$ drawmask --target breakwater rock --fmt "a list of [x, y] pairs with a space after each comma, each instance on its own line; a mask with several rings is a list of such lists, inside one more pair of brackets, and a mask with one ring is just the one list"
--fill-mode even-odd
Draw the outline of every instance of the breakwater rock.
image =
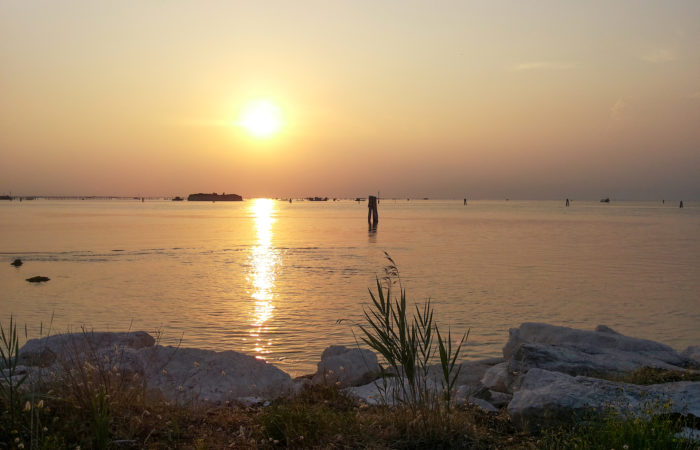
[[[672, 405], [658, 412], [679, 414], [697, 421], [700, 417], [700, 381], [676, 381], [643, 386], [615, 381], [626, 374], [646, 368], [689, 375], [686, 379], [700, 379], [700, 347], [692, 346], [680, 353], [665, 345], [653, 341], [625, 336], [605, 326], [589, 331], [538, 323], [525, 323], [511, 330], [501, 358], [462, 362], [452, 397], [456, 403], [469, 403], [491, 413], [506, 407], [513, 422], [526, 429], [567, 421], [586, 411], [601, 411], [611, 406], [619, 410], [634, 411], [649, 402]], [[220, 403], [230, 401], [247, 403], [261, 402], [294, 393], [307, 384], [337, 384], [359, 400], [370, 404], [401, 402], [390, 387], [400, 381], [399, 377], [379, 378], [381, 367], [374, 353], [366, 349], [331, 346], [324, 351], [315, 374], [295, 379], [276, 367], [252, 356], [232, 351], [217, 352], [203, 349], [160, 346], [149, 333], [139, 331], [126, 333], [87, 332], [57, 335], [28, 341], [19, 351], [20, 371], [32, 377], [49, 373], [60, 376], [86, 364], [93, 370], [112, 371], [143, 380], [148, 389], [176, 402], [200, 401]], [[440, 366], [432, 366], [425, 384], [439, 393], [442, 388]]]
[[[686, 374], [697, 374], [700, 365], [692, 346], [682, 354], [661, 343], [622, 335], [605, 326], [598, 326], [594, 331], [582, 330], [539, 323], [524, 323], [520, 327], [509, 330], [509, 339], [503, 349], [504, 361], [488, 370], [481, 381], [488, 389], [514, 395], [508, 406], [508, 412], [512, 419], [523, 428], [535, 429], [543, 425], [570, 420], [583, 411], [601, 411], [609, 407], [625, 412], [634, 413], [644, 402], [661, 404], [672, 401], [673, 412], [693, 418], [700, 418], [700, 382], [681, 381], [643, 386], [613, 381], [640, 369], [649, 368]], [[658, 407], [658, 414], [670, 412]]]
[[298, 386], [285, 372], [252, 356], [232, 351], [217, 352], [208, 350], [157, 345], [154, 337], [143, 331], [129, 332], [86, 332], [63, 334], [29, 340], [19, 351], [20, 370], [33, 378], [52, 376], [59, 380], [67, 377], [90, 376], [90, 372], [106, 374], [110, 373], [142, 380], [149, 391], [158, 393], [168, 400], [179, 402], [206, 401], [218, 403], [254, 398], [275, 398], [295, 390]]
[[38, 283], [50, 281], [50, 278], [45, 276], [36, 276], [28, 278], [25, 280], [32, 283]]
[[553, 425], [574, 419], [585, 419], [588, 414], [604, 412], [605, 408], [611, 408], [621, 413], [646, 417], [651, 414], [678, 414], [700, 419], [700, 382], [675, 382], [642, 386], [633, 384], [616, 382], [584, 376], [573, 376], [563, 373], [534, 368], [524, 375], [520, 387], [514, 394], [508, 406], [509, 415], [516, 424], [527, 429], [535, 429], [548, 425]]

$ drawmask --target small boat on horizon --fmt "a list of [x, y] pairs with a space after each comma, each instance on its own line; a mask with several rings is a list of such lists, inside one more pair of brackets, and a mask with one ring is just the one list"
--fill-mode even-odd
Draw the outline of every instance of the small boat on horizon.
[[177, 196], [173, 198], [172, 197], [172, 201], [183, 201], [185, 200], [181, 197]]

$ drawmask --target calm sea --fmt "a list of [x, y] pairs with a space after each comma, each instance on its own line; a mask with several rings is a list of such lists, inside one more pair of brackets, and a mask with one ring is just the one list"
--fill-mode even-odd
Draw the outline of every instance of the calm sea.
[[[52, 321], [52, 332], [78, 331], [82, 326], [97, 330], [160, 330], [164, 343], [220, 350], [234, 350], [256, 355], [295, 375], [312, 372], [324, 348], [331, 344], [354, 344], [352, 320], [359, 320], [377, 276], [382, 276], [387, 251], [397, 262], [410, 302], [432, 298], [438, 323], [452, 328], [453, 335], [471, 329], [465, 357], [476, 358], [499, 355], [510, 328], [529, 320], [590, 329], [603, 323], [622, 333], [661, 341], [678, 349], [700, 344], [700, 206], [687, 202], [683, 210], [676, 204], [616, 202], [609, 204], [574, 201], [569, 209], [561, 202], [481, 201], [458, 201], [382, 200], [379, 206], [380, 222], [376, 232], [368, 232], [366, 202], [287, 202], [263, 199], [232, 203], [149, 201], [40, 201], [0, 202], [0, 320], [6, 325], [11, 314], [35, 336]], [[35, 274], [51, 277], [48, 283], [35, 284], [24, 281]], [[26, 263], [17, 269], [9, 264], [16, 256]]]

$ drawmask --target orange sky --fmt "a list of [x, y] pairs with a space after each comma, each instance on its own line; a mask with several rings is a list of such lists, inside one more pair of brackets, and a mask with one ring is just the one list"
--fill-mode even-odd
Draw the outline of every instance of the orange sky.
[[[700, 198], [700, 2], [619, 1], [563, 2], [284, 1], [270, 2], [122, 0], [118, 2], [5, 0], [0, 5], [0, 194], [184, 195], [198, 191], [237, 192], [245, 197], [326, 195], [352, 197], [378, 191], [387, 196], [551, 199], [564, 197], [596, 199], [605, 196], [622, 199]], [[236, 124], [248, 102], [264, 98], [278, 106], [284, 122], [281, 132], [270, 138], [255, 137]]]

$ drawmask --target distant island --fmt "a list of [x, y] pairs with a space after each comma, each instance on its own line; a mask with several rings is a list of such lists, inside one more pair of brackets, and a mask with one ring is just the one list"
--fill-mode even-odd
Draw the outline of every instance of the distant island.
[[220, 195], [216, 193], [199, 193], [195, 194], [190, 194], [187, 199], [189, 201], [241, 201], [243, 200], [241, 196], [236, 194], [226, 194], [224, 193]]

